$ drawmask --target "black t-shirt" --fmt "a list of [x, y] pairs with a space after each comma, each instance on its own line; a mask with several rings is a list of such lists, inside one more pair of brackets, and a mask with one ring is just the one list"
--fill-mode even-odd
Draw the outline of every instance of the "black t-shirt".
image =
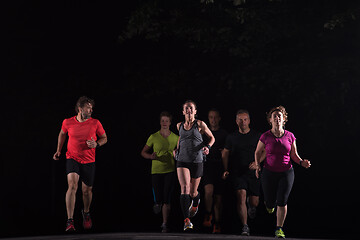
[[254, 130], [250, 130], [250, 132], [246, 134], [242, 134], [237, 130], [228, 136], [224, 147], [230, 151], [229, 160], [229, 172], [239, 174], [252, 173], [253, 171], [249, 169], [249, 164], [254, 161], [254, 156], [255, 152], [261, 133]]
[[[221, 152], [224, 147], [226, 139], [228, 135], [227, 131], [221, 128], [216, 131], [211, 131], [214, 137], [215, 137], [215, 141], [214, 145], [211, 148], [209, 153], [206, 157], [206, 161], [209, 162], [220, 162], [222, 161]], [[209, 141], [208, 137], [205, 134], [204, 136], [204, 142], [207, 144]]]

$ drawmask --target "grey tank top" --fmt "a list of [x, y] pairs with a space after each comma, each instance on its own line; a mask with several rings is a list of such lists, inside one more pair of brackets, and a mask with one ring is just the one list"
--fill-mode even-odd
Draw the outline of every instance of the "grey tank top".
[[177, 160], [181, 162], [201, 163], [204, 160], [202, 148], [204, 147], [203, 140], [202, 136], [198, 128], [197, 120], [195, 120], [194, 124], [190, 130], [185, 130], [184, 127], [184, 122], [181, 123], [179, 130], [179, 138], [180, 136], [179, 145], [179, 154]]

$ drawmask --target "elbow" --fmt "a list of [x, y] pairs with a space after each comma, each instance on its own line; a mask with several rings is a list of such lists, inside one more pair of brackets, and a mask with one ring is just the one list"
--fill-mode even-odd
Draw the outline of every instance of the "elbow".
[[144, 158], [146, 158], [146, 154], [144, 150], [143, 149], [140, 153], [140, 155]]

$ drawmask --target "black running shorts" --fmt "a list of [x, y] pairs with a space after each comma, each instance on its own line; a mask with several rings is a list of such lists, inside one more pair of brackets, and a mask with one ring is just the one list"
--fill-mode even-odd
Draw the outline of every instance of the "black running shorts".
[[255, 175], [253, 176], [249, 174], [245, 174], [241, 175], [235, 174], [234, 175], [230, 174], [230, 177], [232, 185], [234, 190], [239, 190], [243, 189], [246, 190], [247, 194], [251, 196], [259, 196], [260, 194], [260, 180], [255, 177]]
[[80, 180], [85, 184], [88, 186], [93, 186], [95, 175], [95, 162], [86, 164], [82, 164], [72, 159], [66, 159], [66, 174], [73, 173], [73, 172], [77, 173], [80, 177]]
[[198, 178], [203, 176], [203, 163], [198, 163], [184, 162], [176, 161], [176, 167], [179, 168], [185, 168], [189, 169], [191, 177], [192, 178]]
[[222, 162], [212, 162], [208, 161], [204, 163], [204, 172], [203, 176], [201, 180], [201, 184], [204, 186], [211, 184], [214, 186], [214, 194], [218, 195], [222, 194], [225, 188], [225, 182], [222, 178], [222, 176], [224, 172]]

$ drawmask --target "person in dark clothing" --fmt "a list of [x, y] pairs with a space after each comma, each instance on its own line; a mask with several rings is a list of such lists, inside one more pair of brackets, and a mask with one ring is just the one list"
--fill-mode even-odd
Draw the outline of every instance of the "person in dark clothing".
[[[211, 109], [208, 113], [209, 125], [210, 129], [214, 136], [216, 140], [210, 151], [209, 155], [206, 156], [206, 161], [204, 164], [204, 175], [202, 178], [201, 182], [204, 187], [204, 191], [205, 195], [204, 199], [205, 203], [205, 214], [203, 224], [204, 227], [212, 227], [212, 220], [214, 220], [213, 233], [220, 233], [221, 229], [220, 222], [221, 224], [222, 206], [222, 194], [224, 187], [224, 181], [222, 178], [223, 171], [222, 158], [222, 151], [224, 147], [226, 138], [228, 134], [225, 130], [220, 127], [220, 123], [221, 119], [219, 111], [216, 109]], [[213, 209], [214, 216], [212, 213], [212, 207]], [[207, 140], [205, 136], [205, 141]]]
[[[242, 235], [250, 235], [250, 230], [248, 226], [247, 217], [255, 218], [256, 214], [256, 208], [259, 204], [260, 182], [255, 175], [255, 170], [250, 169], [253, 164], [254, 166], [254, 153], [261, 134], [254, 130], [250, 129], [250, 116], [248, 110], [239, 110], [236, 115], [236, 123], [238, 127], [238, 130], [228, 136], [226, 140], [225, 147], [223, 151], [223, 158], [224, 170], [223, 178], [225, 179], [229, 177], [236, 193], [237, 203], [237, 212], [243, 225], [242, 231]], [[249, 209], [247, 206], [247, 200], [248, 201]]]

